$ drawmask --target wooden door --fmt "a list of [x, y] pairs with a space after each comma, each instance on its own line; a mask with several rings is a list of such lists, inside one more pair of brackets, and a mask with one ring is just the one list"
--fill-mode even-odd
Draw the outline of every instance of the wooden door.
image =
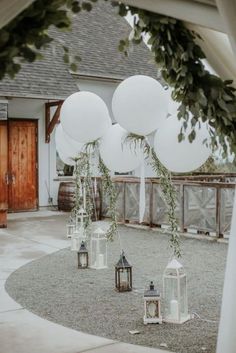
[[8, 198], [8, 187], [7, 183], [8, 161], [8, 147], [7, 122], [5, 121], [0, 121], [0, 227], [6, 227], [7, 225], [7, 220]]
[[8, 195], [8, 199], [9, 211], [15, 211], [36, 210], [38, 207], [38, 192], [37, 181], [38, 177], [37, 168], [37, 121], [33, 120], [9, 120], [9, 140], [8, 138], [9, 153], [8, 176], [9, 176]]

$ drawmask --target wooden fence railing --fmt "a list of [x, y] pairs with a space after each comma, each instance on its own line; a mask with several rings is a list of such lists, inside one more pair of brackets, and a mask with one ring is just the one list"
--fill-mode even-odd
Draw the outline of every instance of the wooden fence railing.
[[[176, 214], [178, 221], [180, 232], [197, 233], [203, 233], [218, 237], [228, 237], [232, 212], [236, 176], [231, 174], [227, 176], [216, 175], [207, 177], [207, 181], [203, 181], [205, 176], [173, 178], [177, 194], [177, 203]], [[118, 194], [117, 203], [117, 212], [119, 221], [122, 222], [138, 223], [139, 215], [139, 188], [140, 184], [139, 179], [134, 177], [124, 178], [114, 178]], [[144, 223], [151, 226], [164, 227], [168, 226], [167, 209], [161, 190], [160, 184], [158, 179], [146, 178], [146, 207], [144, 219]], [[100, 214], [104, 217], [109, 217], [108, 204], [105, 196], [101, 191], [101, 196], [102, 200]]]

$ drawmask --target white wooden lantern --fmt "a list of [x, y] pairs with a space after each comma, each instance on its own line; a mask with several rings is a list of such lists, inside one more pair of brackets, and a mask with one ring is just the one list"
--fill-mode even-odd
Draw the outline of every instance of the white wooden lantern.
[[144, 292], [144, 316], [143, 320], [144, 324], [158, 323], [162, 324], [161, 307], [160, 305], [161, 301], [160, 292], [154, 288], [154, 284], [151, 280], [149, 289]]
[[72, 251], [76, 251], [78, 252], [80, 248], [80, 246], [82, 242], [86, 242], [86, 232], [84, 226], [85, 219], [87, 216], [86, 212], [81, 207], [78, 212], [76, 216], [76, 222], [73, 234], [71, 236], [71, 249]]
[[91, 237], [90, 246], [90, 267], [94, 269], [102, 269], [107, 268], [107, 240], [105, 236], [105, 232], [100, 228], [97, 228], [93, 233]]
[[188, 312], [187, 287], [187, 279], [184, 270], [183, 266], [174, 258], [167, 266], [164, 272], [163, 279], [163, 283], [165, 306], [165, 311], [164, 320], [165, 322], [176, 323], [180, 324], [185, 322], [191, 318]]
[[75, 230], [75, 221], [74, 223], [73, 219], [70, 218], [70, 219], [67, 224], [67, 238], [71, 238]]

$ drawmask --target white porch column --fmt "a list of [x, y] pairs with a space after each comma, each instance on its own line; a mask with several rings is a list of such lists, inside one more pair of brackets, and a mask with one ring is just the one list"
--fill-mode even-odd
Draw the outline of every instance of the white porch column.
[[234, 53], [236, 57], [236, 0], [216, 0], [216, 3], [221, 16], [223, 21], [224, 26], [228, 33], [232, 48], [234, 52]]
[[225, 277], [222, 304], [218, 338], [217, 347], [217, 353], [236, 353], [236, 194], [235, 192], [234, 202], [233, 213], [229, 243], [227, 260]]

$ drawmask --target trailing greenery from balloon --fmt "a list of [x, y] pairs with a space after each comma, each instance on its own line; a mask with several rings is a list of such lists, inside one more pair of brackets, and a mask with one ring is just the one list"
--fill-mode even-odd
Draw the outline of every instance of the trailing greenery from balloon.
[[[235, 88], [232, 86], [233, 80], [224, 80], [210, 73], [206, 70], [202, 61], [206, 56], [200, 47], [196, 42], [200, 37], [197, 33], [186, 28], [183, 22], [176, 19], [137, 8], [115, 2], [113, 6], [118, 6], [118, 11], [121, 16], [126, 16], [129, 10], [134, 17], [134, 26], [128, 38], [120, 41], [119, 49], [128, 55], [130, 44], [138, 44], [142, 42], [144, 36], [149, 36], [148, 44], [149, 44], [155, 61], [166, 83], [173, 88], [172, 98], [181, 104], [178, 109], [178, 118], [183, 120], [183, 127], [179, 135], [179, 141], [183, 140], [185, 136], [184, 132], [187, 127], [187, 122], [190, 120], [192, 128], [191, 132], [188, 136], [190, 143], [195, 139], [196, 133], [195, 128], [200, 119], [204, 122], [207, 121], [209, 125], [212, 139], [213, 146], [216, 148], [219, 142], [222, 146], [224, 150], [223, 158], [227, 153], [227, 140], [230, 146], [231, 152], [236, 153], [236, 103]], [[215, 140], [218, 135], [219, 141]]]
[[[119, 49], [128, 55], [129, 45], [142, 43], [143, 35], [149, 35], [149, 43], [154, 59], [166, 83], [173, 88], [172, 98], [180, 103], [178, 117], [183, 119], [183, 127], [178, 140], [185, 139], [184, 131], [190, 119], [192, 130], [188, 137], [190, 141], [194, 140], [196, 134], [195, 127], [201, 117], [203, 121], [208, 121], [211, 132], [213, 145], [217, 146], [216, 134], [219, 139], [219, 143], [224, 147], [224, 158], [227, 152], [226, 140], [230, 144], [231, 152], [236, 153], [236, 102], [235, 89], [232, 85], [232, 80], [224, 81], [218, 77], [209, 73], [204, 67], [202, 60], [206, 57], [196, 40], [200, 38], [198, 34], [186, 28], [183, 22], [169, 17], [112, 1], [113, 5], [118, 7], [119, 16], [126, 16], [129, 10], [134, 17], [134, 26], [129, 37], [120, 41]], [[12, 78], [21, 69], [22, 61], [31, 62], [42, 58], [42, 49], [48, 46], [54, 39], [50, 34], [48, 30], [51, 25], [63, 31], [70, 30], [72, 19], [71, 14], [91, 10], [93, 5], [98, 0], [35, 0], [31, 5], [4, 27], [0, 31], [0, 80], [7, 74]], [[67, 47], [63, 46], [63, 59], [74, 72], [77, 68], [75, 62], [80, 60], [79, 56], [71, 57]]]
[[86, 152], [81, 152], [77, 158], [75, 158], [75, 188], [74, 207], [72, 211], [72, 215], [77, 216], [80, 209], [84, 207], [83, 201], [85, 196], [86, 203], [85, 207], [86, 217], [84, 223], [84, 228], [89, 231], [91, 225], [94, 206], [92, 202], [91, 194], [92, 184], [91, 172], [90, 155]]
[[178, 229], [178, 225], [177, 220], [175, 215], [176, 205], [176, 191], [174, 185], [171, 180], [171, 173], [162, 165], [157, 156], [155, 152], [153, 147], [151, 147], [146, 137], [133, 134], [129, 134], [124, 142], [132, 142], [136, 148], [138, 146], [143, 149], [146, 159], [151, 160], [150, 164], [158, 177], [160, 178], [160, 186], [162, 191], [163, 197], [166, 203], [168, 216], [169, 226], [171, 236], [170, 239], [170, 245], [173, 251], [174, 257], [181, 257], [180, 240]]
[[108, 203], [109, 214], [111, 219], [111, 222], [109, 227], [106, 233], [106, 236], [108, 240], [113, 240], [115, 235], [116, 235], [118, 226], [117, 223], [116, 203], [117, 197], [117, 192], [114, 184], [110, 175], [110, 171], [109, 170], [104, 163], [100, 155], [99, 156], [99, 170], [102, 176], [102, 181], [103, 189], [108, 198], [109, 202]]
[[106, 236], [107, 240], [112, 241], [117, 232], [117, 221], [116, 206], [117, 192], [114, 184], [111, 177], [109, 170], [104, 163], [99, 153], [99, 140], [95, 140], [84, 145], [83, 150], [75, 160], [75, 181], [76, 185], [75, 196], [75, 203], [71, 214], [76, 214], [83, 205], [83, 199], [82, 186], [84, 186], [85, 193], [86, 197], [86, 210], [87, 216], [85, 222], [85, 229], [89, 229], [91, 223], [93, 211], [96, 206], [92, 204], [92, 195], [93, 191], [92, 189], [91, 166], [91, 161], [92, 155], [99, 155], [98, 168], [101, 175], [101, 180], [104, 192], [108, 199], [108, 210], [111, 220], [110, 224], [106, 232]]

